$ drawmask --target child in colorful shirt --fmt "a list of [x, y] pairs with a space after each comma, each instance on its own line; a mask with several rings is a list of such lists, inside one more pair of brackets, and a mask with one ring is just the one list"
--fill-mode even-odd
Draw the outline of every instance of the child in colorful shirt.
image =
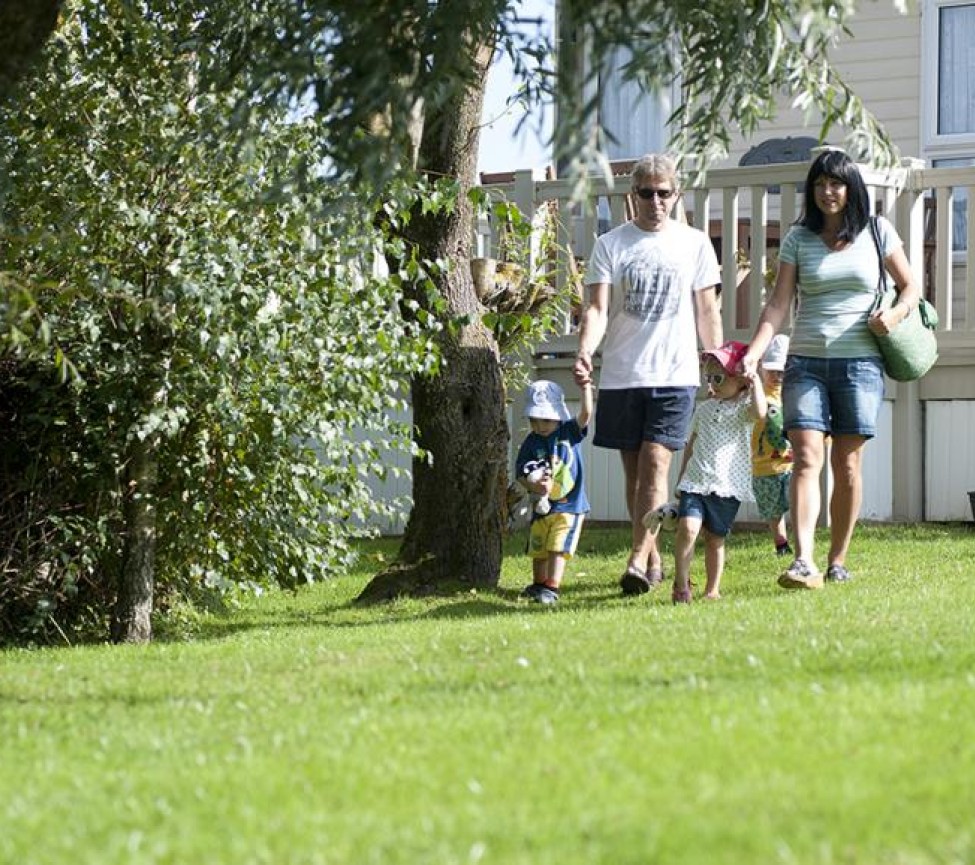
[[720, 584], [725, 562], [725, 538], [729, 533], [742, 501], [752, 501], [750, 436], [753, 422], [766, 416], [767, 406], [760, 376], [744, 377], [738, 366], [747, 348], [743, 342], [731, 341], [719, 347], [702, 353], [703, 377], [708, 387], [708, 397], [698, 402], [693, 416], [690, 439], [685, 450], [677, 489], [679, 497], [678, 520], [675, 539], [675, 574], [672, 596], [673, 603], [689, 603], [692, 599], [690, 572], [696, 541], [703, 525], [705, 539], [706, 599], [720, 599]]
[[531, 430], [520, 447], [516, 461], [516, 474], [520, 483], [545, 505], [540, 507], [538, 501], [533, 511], [529, 535], [529, 553], [533, 561], [533, 582], [523, 590], [523, 596], [540, 603], [549, 604], [557, 602], [566, 562], [575, 552], [585, 515], [590, 509], [585, 489], [581, 443], [586, 435], [594, 404], [593, 387], [591, 380], [580, 386], [582, 397], [580, 411], [574, 419], [570, 417], [561, 387], [553, 381], [539, 380], [531, 383], [527, 390], [524, 414], [529, 419]]
[[792, 475], [793, 451], [783, 429], [781, 391], [784, 369], [789, 346], [789, 337], [779, 333], [772, 340], [761, 361], [760, 373], [768, 404], [766, 419], [755, 423], [752, 434], [752, 488], [760, 517], [766, 522], [773, 539], [777, 556], [790, 556], [794, 554], [788, 542], [785, 516], [789, 509], [789, 489]]

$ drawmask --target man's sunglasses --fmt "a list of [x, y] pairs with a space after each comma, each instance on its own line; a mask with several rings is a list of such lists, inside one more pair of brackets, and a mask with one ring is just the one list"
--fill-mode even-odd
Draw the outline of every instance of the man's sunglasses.
[[639, 198], [646, 200], [650, 200], [655, 197], [663, 200], [667, 200], [676, 194], [676, 190], [659, 189], [649, 188], [637, 188], [633, 190]]

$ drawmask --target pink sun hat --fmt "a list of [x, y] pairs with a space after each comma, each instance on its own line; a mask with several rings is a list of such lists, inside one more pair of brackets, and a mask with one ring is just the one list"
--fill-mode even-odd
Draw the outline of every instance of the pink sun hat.
[[709, 357], [716, 361], [723, 370], [729, 375], [740, 375], [740, 363], [748, 348], [747, 343], [731, 340], [717, 348], [703, 351], [701, 355], [702, 362]]

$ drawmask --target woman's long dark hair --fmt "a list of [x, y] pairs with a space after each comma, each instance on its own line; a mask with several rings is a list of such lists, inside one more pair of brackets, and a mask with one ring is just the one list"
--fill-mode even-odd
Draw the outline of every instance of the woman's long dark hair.
[[825, 150], [814, 160], [808, 172], [804, 192], [804, 212], [798, 223], [819, 235], [824, 228], [824, 216], [815, 201], [815, 183], [821, 177], [825, 176], [845, 184], [847, 189], [847, 204], [842, 214], [843, 223], [838, 233], [838, 239], [852, 242], [868, 224], [869, 214], [869, 196], [861, 174], [853, 160], [845, 153], [839, 150]]

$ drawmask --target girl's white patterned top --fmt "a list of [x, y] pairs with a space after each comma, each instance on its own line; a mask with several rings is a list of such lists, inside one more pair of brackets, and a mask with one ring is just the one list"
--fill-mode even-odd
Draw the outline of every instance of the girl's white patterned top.
[[750, 391], [745, 391], [736, 399], [724, 400], [711, 397], [699, 402], [695, 409], [691, 432], [694, 436], [692, 452], [677, 490], [734, 498], [741, 502], [753, 501], [751, 463], [752, 398]]

